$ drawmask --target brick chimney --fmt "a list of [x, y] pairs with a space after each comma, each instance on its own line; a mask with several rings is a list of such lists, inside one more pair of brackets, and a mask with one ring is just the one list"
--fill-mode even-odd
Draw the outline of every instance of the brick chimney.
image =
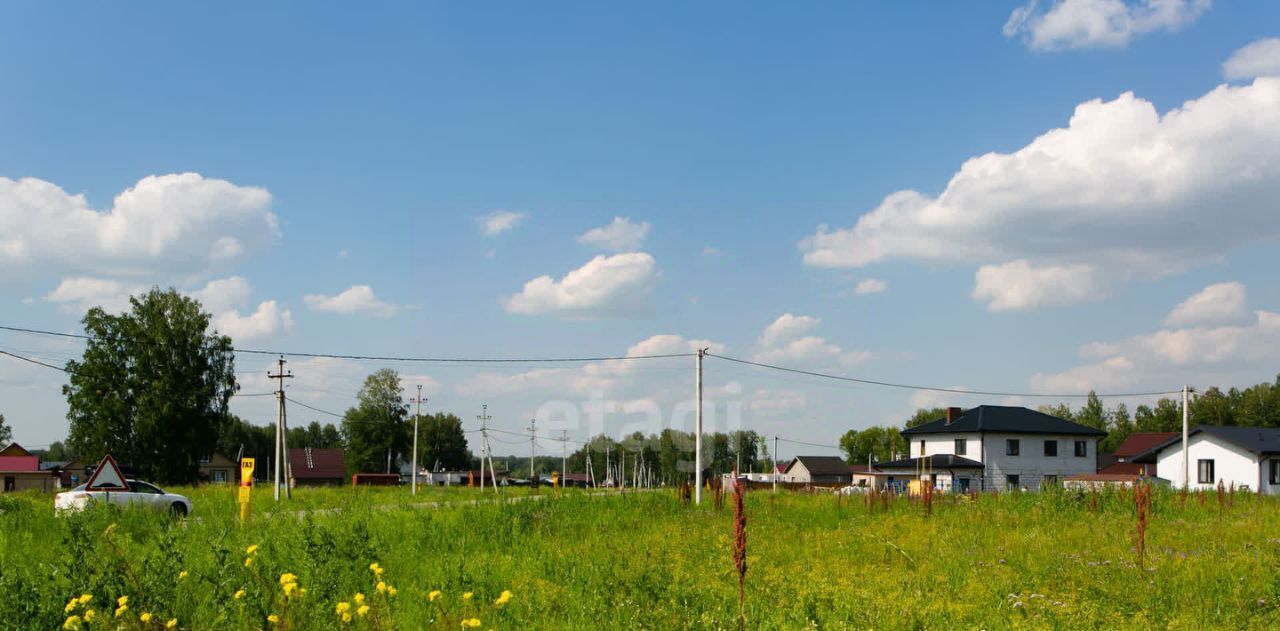
[[946, 411], [946, 425], [950, 425], [962, 415], [962, 409], [958, 407], [948, 407]]

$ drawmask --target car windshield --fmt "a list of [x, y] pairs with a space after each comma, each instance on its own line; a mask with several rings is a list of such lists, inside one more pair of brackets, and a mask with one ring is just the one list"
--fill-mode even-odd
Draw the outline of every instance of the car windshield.
[[155, 494], [163, 494], [162, 490], [145, 482], [137, 481], [129, 481], [129, 485], [132, 492], [136, 493]]

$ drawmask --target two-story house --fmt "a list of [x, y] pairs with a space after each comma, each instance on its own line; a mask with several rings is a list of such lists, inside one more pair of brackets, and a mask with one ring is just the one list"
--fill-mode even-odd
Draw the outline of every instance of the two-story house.
[[1057, 484], [1067, 476], [1097, 472], [1097, 440], [1107, 434], [1103, 431], [1023, 407], [982, 405], [971, 409], [948, 408], [945, 417], [901, 432], [902, 437], [909, 442], [910, 458], [892, 463], [879, 463], [876, 468], [906, 471], [924, 470], [937, 488], [959, 491], [975, 490], [1039, 490], [1042, 485]]

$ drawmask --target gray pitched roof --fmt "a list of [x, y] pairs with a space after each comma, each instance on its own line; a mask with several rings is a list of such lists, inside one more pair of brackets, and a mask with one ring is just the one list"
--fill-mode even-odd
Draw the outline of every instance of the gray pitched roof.
[[1060, 434], [1105, 436], [1106, 432], [1023, 407], [984, 405], [965, 410], [949, 424], [943, 418], [916, 427], [903, 430], [902, 435], [955, 433], [991, 432], [1033, 434]]
[[803, 463], [805, 467], [811, 475], [842, 475], [846, 476], [851, 475], [851, 470], [848, 464], [841, 458], [837, 456], [797, 456], [795, 460]]
[[[1280, 454], [1280, 428], [1268, 428], [1253, 427], [1200, 425], [1190, 430], [1189, 436], [1202, 432], [1246, 450], [1261, 455], [1273, 455]], [[1175, 445], [1180, 446], [1182, 436], [1178, 435], [1153, 449], [1157, 452]]]
[[875, 463], [875, 469], [914, 469], [920, 466], [922, 460], [925, 468], [937, 470], [968, 468], [983, 469], [984, 465], [977, 461], [951, 454], [935, 454], [919, 458], [909, 458], [886, 462]]

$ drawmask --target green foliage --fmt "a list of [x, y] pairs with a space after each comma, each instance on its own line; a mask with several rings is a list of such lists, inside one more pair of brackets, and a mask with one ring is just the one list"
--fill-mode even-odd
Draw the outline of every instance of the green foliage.
[[946, 408], [940, 407], [934, 407], [932, 408], [919, 408], [905, 423], [904, 428], [909, 429], [944, 418], [946, 415]]
[[[255, 490], [253, 517], [240, 525], [230, 489], [173, 489], [193, 496], [200, 519], [179, 523], [158, 514], [103, 507], [59, 518], [48, 509], [48, 496], [26, 493], [0, 497], [0, 629], [60, 629], [70, 597], [90, 593], [103, 628], [141, 629], [137, 616], [144, 610], [183, 629], [255, 630], [272, 628], [266, 617], [281, 614], [291, 631], [345, 628], [460, 629], [460, 619], [477, 618], [485, 629], [738, 629], [737, 576], [732, 572], [733, 514], [684, 506], [671, 492], [587, 494], [568, 490], [533, 501], [481, 502], [477, 489], [428, 489], [413, 499], [404, 489], [297, 489], [289, 512], [278, 512], [268, 493]], [[1271, 539], [1280, 501], [1243, 493], [1223, 509], [1212, 495], [1155, 493], [1145, 569], [1135, 566], [1133, 501], [1128, 493], [1103, 492], [1096, 497], [1068, 492], [939, 497], [928, 517], [917, 503], [898, 498], [870, 512], [860, 500], [837, 502], [828, 494], [749, 492], [746, 497], [749, 571], [745, 583], [747, 629], [1116, 629], [1121, 628], [1262, 629], [1280, 626], [1276, 572], [1280, 551]], [[383, 625], [364, 617], [342, 626], [334, 612], [359, 591], [378, 609]], [[290, 573], [308, 593], [289, 604], [282, 599], [281, 574]], [[381, 578], [399, 589], [395, 597], [379, 596], [371, 563], [386, 571]], [[119, 596], [128, 596], [129, 616], [110, 617]], [[423, 500], [445, 502], [441, 507], [407, 507]], [[495, 606], [504, 589], [513, 592], [509, 602]], [[292, 509], [320, 509], [299, 517]]]
[[469, 449], [461, 419], [454, 414], [441, 412], [431, 415], [423, 415], [419, 420], [419, 452], [418, 462], [420, 467], [435, 470], [457, 470], [470, 469], [474, 457]]
[[200, 303], [173, 290], [152, 289], [147, 295], [130, 297], [130, 312], [114, 316], [97, 307], [90, 309], [82, 321], [89, 338], [81, 361], [68, 361], [69, 384], [62, 388], [68, 402], [69, 446], [89, 462], [110, 453], [121, 463], [137, 467], [147, 478], [165, 482], [188, 482], [196, 480], [198, 459], [214, 444], [228, 418], [228, 402], [236, 388], [231, 338], [209, 332], [210, 316], [201, 310]]
[[11, 428], [6, 423], [3, 414], [0, 414], [0, 448], [11, 442], [12, 434]]
[[408, 407], [403, 398], [403, 390], [398, 373], [391, 369], [380, 369], [367, 377], [358, 395], [356, 407], [347, 410], [342, 421], [342, 430], [346, 445], [346, 462], [349, 472], [380, 472], [397, 470], [398, 464], [408, 455], [411, 448], [411, 427], [408, 421]]
[[874, 426], [861, 431], [855, 430], [849, 430], [839, 439], [840, 448], [844, 452], [846, 461], [852, 464], [866, 464], [869, 455], [874, 461], [880, 462], [889, 461], [896, 455], [900, 457], [907, 452], [907, 446], [897, 427]]

